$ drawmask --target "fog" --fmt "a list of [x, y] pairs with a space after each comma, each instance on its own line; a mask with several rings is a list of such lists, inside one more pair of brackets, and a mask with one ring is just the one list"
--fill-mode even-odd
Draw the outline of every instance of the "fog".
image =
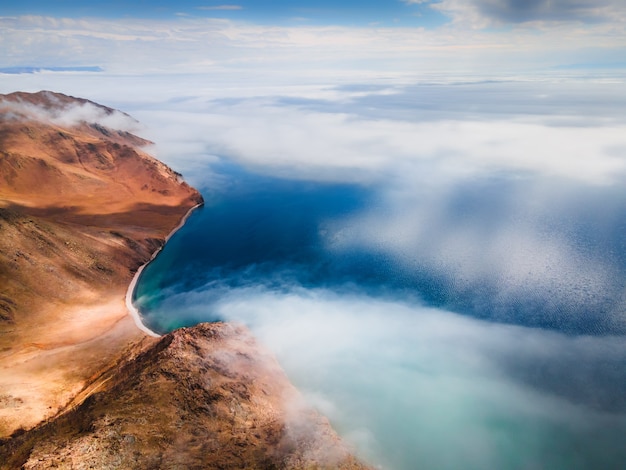
[[[464, 76], [443, 79], [394, 77], [287, 80], [230, 81], [227, 72], [208, 81], [204, 75], [134, 77], [109, 74], [37, 74], [21, 78], [21, 88], [62, 90], [124, 110], [143, 123], [138, 133], [156, 143], [152, 151], [202, 190], [213, 225], [200, 225], [193, 216], [162, 252], [167, 263], [143, 281], [159, 293], [161, 305], [151, 319], [177, 325], [219, 319], [245, 322], [274, 353], [307, 400], [327, 415], [360, 455], [388, 469], [620, 468], [626, 457], [622, 442], [626, 431], [626, 345], [625, 185], [626, 155], [623, 80], [591, 80], [583, 76], [553, 80], [516, 78], [490, 81]], [[218, 230], [239, 226], [250, 257], [234, 268], [226, 262], [193, 263], [228, 238]], [[304, 194], [311, 188], [350, 188], [315, 205], [318, 192], [302, 206], [286, 197], [278, 210], [266, 190], [283, 184]], [[292, 247], [303, 248], [305, 237], [312, 247], [300, 264], [281, 265]], [[323, 267], [344, 277], [334, 282], [304, 282]], [[230, 213], [225, 223], [220, 212], [236, 196], [241, 212]], [[344, 194], [357, 194], [356, 203], [341, 205]], [[18, 84], [11, 76], [2, 82], [3, 91]], [[175, 282], [162, 284], [168, 270]], [[234, 244], [226, 254], [243, 252]]]
[[92, 124], [96, 123], [111, 129], [133, 132], [139, 128], [138, 122], [126, 114], [118, 110], [108, 110], [90, 102], [63, 104], [53, 93], [47, 93], [46, 99], [51, 103], [34, 104], [19, 98], [12, 100], [1, 100], [2, 108], [10, 111], [9, 118], [20, 119], [32, 119], [66, 127], [70, 127], [85, 123]]
[[[623, 368], [626, 352], [623, 337], [576, 337], [534, 329], [486, 322], [413, 303], [317, 289], [292, 288], [283, 293], [260, 286], [222, 291], [212, 312], [224, 319], [246, 322], [261, 341], [269, 346], [310, 403], [327, 415], [345, 438], [366, 458], [386, 468], [492, 468], [615, 468], [625, 458], [620, 438], [626, 430], [626, 399], [620, 386], [626, 378]], [[207, 305], [214, 305], [215, 286], [170, 296], [165, 306], [184, 315], [206, 316]]]

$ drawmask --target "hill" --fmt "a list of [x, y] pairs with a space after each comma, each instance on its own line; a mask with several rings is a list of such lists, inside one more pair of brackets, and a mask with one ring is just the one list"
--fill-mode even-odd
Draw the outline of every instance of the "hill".
[[149, 337], [137, 328], [125, 307], [125, 293], [134, 274], [164, 242], [168, 234], [203, 197], [172, 170], [142, 150], [149, 142], [130, 132], [137, 123], [126, 114], [89, 101], [52, 92], [0, 94], [0, 468], [361, 468], [323, 417], [306, 408], [273, 357], [261, 347], [244, 327], [226, 324], [199, 325], [158, 338]]

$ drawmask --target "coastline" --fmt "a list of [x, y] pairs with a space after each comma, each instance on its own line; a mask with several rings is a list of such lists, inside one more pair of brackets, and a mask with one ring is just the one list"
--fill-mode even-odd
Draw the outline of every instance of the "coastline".
[[140, 276], [145, 267], [149, 265], [153, 261], [169, 240], [176, 232], [182, 228], [194, 210], [204, 205], [203, 201], [188, 210], [179, 223], [165, 238], [163, 245], [160, 247], [153, 253], [148, 261], [139, 267], [129, 285], [126, 293], [125, 300], [126, 307], [137, 328], [144, 333], [149, 336], [157, 338], [161, 337], [161, 335], [151, 330], [142, 322], [140, 313], [133, 303], [132, 299], [135, 292], [137, 283]]

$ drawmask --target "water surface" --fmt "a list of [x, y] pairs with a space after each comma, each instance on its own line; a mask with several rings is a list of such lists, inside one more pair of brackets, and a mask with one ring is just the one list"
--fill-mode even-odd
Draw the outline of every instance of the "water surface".
[[[206, 200], [142, 274], [134, 298], [147, 326], [161, 333], [202, 321], [233, 320], [245, 322], [274, 352], [292, 380], [367, 460], [393, 469], [624, 468], [626, 424], [626, 346], [623, 321], [625, 264], [624, 198], [620, 188], [583, 189], [565, 185], [542, 186], [541, 181], [503, 175], [456, 185], [444, 197], [415, 187], [398, 199], [397, 188], [378, 183], [360, 184], [318, 182], [270, 176], [230, 164], [214, 166], [210, 185], [203, 191]], [[530, 194], [527, 187], [543, 188]]]

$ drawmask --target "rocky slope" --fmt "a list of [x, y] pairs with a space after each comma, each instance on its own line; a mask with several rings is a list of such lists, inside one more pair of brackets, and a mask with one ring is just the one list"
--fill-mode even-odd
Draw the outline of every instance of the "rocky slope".
[[149, 338], [136, 328], [125, 307], [124, 296], [133, 274], [160, 245], [189, 209], [201, 202], [201, 195], [180, 180], [179, 175], [141, 150], [148, 142], [128, 132], [136, 124], [129, 116], [91, 102], [51, 92], [0, 94], [0, 439], [0, 468], [287, 468], [362, 468], [348, 453], [325, 420], [298, 404], [298, 396], [273, 359], [256, 344], [244, 328], [227, 325], [206, 325], [173, 333], [160, 339]]
[[38, 428], [14, 438], [0, 453], [0, 462], [4, 459], [6, 468], [36, 469], [53, 467], [66, 468], [178, 468], [182, 469], [203, 468], [227, 469], [234, 468], [255, 468], [264, 469], [303, 468], [354, 469], [363, 468], [341, 443], [325, 419], [306, 408], [272, 356], [263, 350], [243, 327], [226, 324], [205, 324], [168, 334], [133, 360], [125, 361], [100, 377], [101, 389], [67, 413]]

